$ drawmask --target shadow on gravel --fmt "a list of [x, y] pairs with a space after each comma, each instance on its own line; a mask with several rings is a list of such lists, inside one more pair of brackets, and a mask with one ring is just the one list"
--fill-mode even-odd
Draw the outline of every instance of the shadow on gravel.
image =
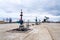
[[25, 28], [21, 30], [18, 29], [20, 28], [15, 28], [17, 29], [12, 29], [5, 32], [17, 33], [27, 33], [33, 30], [31, 29], [27, 29]]

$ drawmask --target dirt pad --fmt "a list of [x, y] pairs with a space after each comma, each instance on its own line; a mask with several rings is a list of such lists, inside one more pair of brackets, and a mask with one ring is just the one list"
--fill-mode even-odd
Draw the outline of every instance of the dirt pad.
[[50, 24], [46, 23], [44, 25], [48, 30], [53, 40], [60, 40], [60, 23], [48, 23]]
[[18, 32], [20, 31], [16, 32], [8, 32], [6, 31], [11, 30], [19, 27], [19, 24], [0, 24], [0, 40], [59, 40], [60, 38], [60, 26], [59, 28], [60, 25], [59, 24], [55, 24], [54, 22], [54, 24], [50, 23], [43, 23], [39, 25], [30, 26], [30, 29], [33, 29], [31, 30], [27, 32], [28, 31], [24, 32]]

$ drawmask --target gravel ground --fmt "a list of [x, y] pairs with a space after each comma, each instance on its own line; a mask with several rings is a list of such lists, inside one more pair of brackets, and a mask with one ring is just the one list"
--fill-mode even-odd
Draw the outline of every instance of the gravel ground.
[[[18, 28], [19, 26], [20, 25], [16, 23], [12, 24], [14, 23], [10, 24], [0, 24], [0, 40], [59, 40], [60, 38], [60, 24], [58, 23], [43, 23], [39, 25], [34, 25], [33, 27], [32, 24], [30, 24], [31, 26], [28, 28], [32, 29], [30, 31], [20, 32], [21, 31], [15, 32], [17, 31], [13, 32], [7, 32], [7, 31]], [[24, 24], [25, 26], [27, 25], [25, 24]]]
[[46, 23], [44, 25], [48, 30], [53, 40], [60, 40], [60, 23], [48, 23], [50, 24]]

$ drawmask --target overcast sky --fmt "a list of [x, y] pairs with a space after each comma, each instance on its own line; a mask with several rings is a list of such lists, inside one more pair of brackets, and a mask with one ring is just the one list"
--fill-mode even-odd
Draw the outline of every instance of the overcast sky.
[[34, 20], [36, 16], [37, 17], [39, 18], [37, 19], [43, 19], [45, 15], [46, 16], [50, 18], [50, 20], [59, 21], [60, 19], [60, 0], [0, 0], [0, 17], [4, 18], [5, 16], [5, 18], [8, 17], [9, 18], [10, 17], [15, 18], [19, 18], [21, 8], [23, 11], [23, 19], [25, 20], [29, 20], [27, 19], [31, 20]]

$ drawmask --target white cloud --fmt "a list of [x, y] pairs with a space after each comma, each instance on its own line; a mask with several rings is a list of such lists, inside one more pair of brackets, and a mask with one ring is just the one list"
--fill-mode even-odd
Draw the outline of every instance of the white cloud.
[[[19, 18], [20, 10], [23, 9], [23, 14], [24, 14], [24, 17], [23, 17], [24, 19], [35, 19], [35, 17], [38, 17], [39, 19], [43, 19], [44, 18], [44, 16], [47, 16], [51, 18], [54, 20], [54, 19], [58, 19], [59, 20], [58, 18], [60, 18], [60, 15], [59, 14], [60, 14], [60, 8], [59, 7], [60, 6], [60, 2], [58, 0], [0, 0], [0, 17], [13, 17], [13, 18]], [[57, 17], [59, 17], [57, 18]], [[55, 17], [56, 16], [56, 17]]]

